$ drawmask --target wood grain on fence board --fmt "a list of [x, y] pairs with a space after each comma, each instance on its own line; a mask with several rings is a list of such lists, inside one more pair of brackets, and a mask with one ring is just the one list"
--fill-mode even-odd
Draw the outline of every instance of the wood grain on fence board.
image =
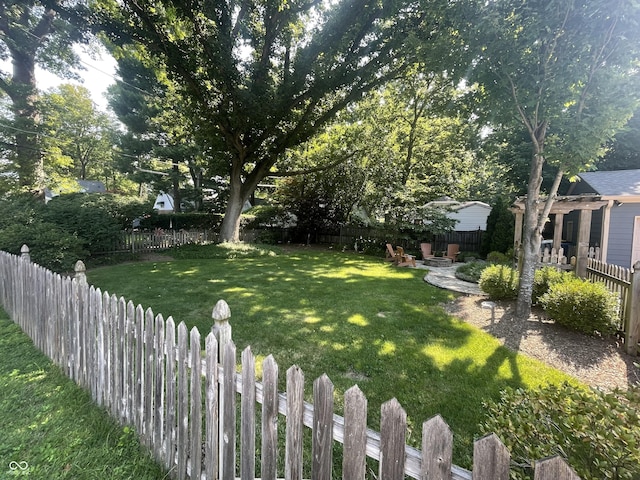
[[302, 480], [303, 451], [302, 447], [304, 402], [304, 376], [301, 370], [296, 366], [291, 366], [287, 371], [286, 415], [287, 417], [286, 427], [285, 460], [285, 480]]
[[278, 430], [278, 366], [271, 354], [264, 359], [262, 366], [263, 375], [262, 404], [262, 425], [261, 430], [262, 434], [261, 457], [261, 476], [262, 480], [276, 480], [277, 476], [277, 460]]
[[177, 413], [176, 417], [177, 423], [176, 449], [177, 463], [177, 476], [178, 480], [184, 480], [186, 476], [188, 449], [188, 420], [189, 408], [188, 401], [189, 393], [188, 389], [187, 362], [188, 349], [187, 344], [187, 328], [183, 321], [178, 326], [177, 371]]
[[422, 434], [422, 461], [421, 478], [431, 480], [448, 480], [451, 476], [452, 459], [453, 435], [449, 427], [439, 414], [423, 423]]
[[143, 407], [144, 403], [143, 374], [144, 370], [143, 366], [144, 362], [144, 322], [145, 320], [144, 311], [141, 305], [138, 305], [135, 310], [135, 328], [134, 332], [135, 340], [135, 362], [134, 406], [135, 412], [136, 428], [140, 435], [143, 431]]
[[219, 397], [218, 378], [218, 344], [214, 334], [211, 331], [206, 338], [206, 356], [205, 401], [206, 407], [205, 416], [206, 426], [205, 443], [206, 447], [205, 452], [205, 473], [207, 479], [213, 479], [217, 478], [218, 468], [218, 455], [219, 451], [218, 432], [219, 423], [218, 408]]
[[347, 390], [344, 395], [344, 441], [343, 468], [343, 479], [364, 480], [366, 471], [366, 441], [367, 419], [367, 399], [357, 385]]
[[474, 442], [473, 461], [473, 480], [508, 480], [510, 476], [509, 470], [510, 468], [510, 454], [503, 444], [495, 434], [489, 434], [479, 439]]
[[315, 380], [313, 385], [314, 415], [312, 434], [312, 471], [311, 469], [312, 480], [330, 479], [332, 470], [333, 415], [334, 403], [333, 397], [334, 387], [328, 376], [325, 374]]
[[555, 456], [550, 458], [545, 459], [535, 462], [534, 469], [534, 480], [580, 480], [579, 478], [572, 468], [559, 456]]
[[167, 320], [165, 326], [165, 348], [166, 352], [165, 375], [167, 379], [165, 398], [165, 403], [166, 407], [165, 418], [164, 448], [165, 452], [165, 466], [169, 469], [174, 468], [176, 457], [175, 445], [177, 432], [176, 431], [176, 420], [177, 416], [176, 409], [176, 330], [173, 318], [170, 316]]
[[154, 346], [154, 337], [155, 321], [153, 312], [149, 307], [145, 312], [144, 346], [143, 367], [143, 387], [144, 393], [143, 426], [142, 437], [145, 444], [151, 449], [154, 436], [154, 414], [155, 402], [154, 381], [155, 369]]
[[125, 350], [123, 357], [124, 379], [123, 391], [124, 407], [123, 415], [126, 423], [130, 425], [135, 424], [132, 413], [133, 407], [133, 394], [135, 378], [134, 360], [135, 360], [134, 324], [135, 316], [135, 306], [130, 300], [126, 305], [125, 316], [125, 327], [123, 333]]
[[193, 327], [190, 332], [190, 354], [191, 366], [190, 389], [190, 472], [191, 478], [200, 479], [201, 473], [202, 447], [202, 376], [200, 338], [200, 334], [197, 328]]
[[381, 405], [380, 439], [381, 437], [380, 448], [379, 478], [386, 480], [399, 480], [404, 478], [404, 473], [406, 434], [407, 420], [406, 413], [397, 400], [394, 398]]
[[165, 431], [165, 407], [166, 409], [165, 384], [167, 379], [166, 374], [165, 351], [166, 322], [161, 314], [157, 314], [155, 318], [154, 357], [155, 364], [154, 368], [155, 372], [154, 405], [154, 435], [153, 442], [157, 461], [162, 462], [165, 453], [163, 448]]
[[256, 394], [255, 357], [251, 351], [250, 347], [246, 347], [241, 353], [242, 375], [241, 410], [240, 431], [241, 441], [240, 464], [240, 476], [242, 480], [253, 480], [255, 477], [255, 459], [256, 453], [255, 446], [256, 416], [255, 412], [256, 404]]
[[236, 423], [236, 348], [234, 342], [230, 342], [220, 347], [224, 349], [223, 361], [222, 396], [222, 413], [221, 418], [222, 440], [222, 452], [221, 457], [222, 475], [222, 479], [228, 479], [235, 478], [235, 465], [236, 459], [235, 455]]

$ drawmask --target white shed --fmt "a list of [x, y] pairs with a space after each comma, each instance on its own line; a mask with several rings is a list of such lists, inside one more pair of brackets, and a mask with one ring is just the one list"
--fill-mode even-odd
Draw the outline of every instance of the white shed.
[[171, 195], [164, 192], [160, 192], [157, 196], [153, 209], [158, 211], [158, 213], [174, 213], [174, 200]]
[[491, 206], [483, 202], [477, 201], [460, 202], [447, 198], [431, 202], [426, 205], [432, 207], [449, 209], [447, 216], [452, 219], [456, 220], [455, 231], [472, 231], [479, 230], [486, 231], [487, 225], [487, 218], [491, 211]]

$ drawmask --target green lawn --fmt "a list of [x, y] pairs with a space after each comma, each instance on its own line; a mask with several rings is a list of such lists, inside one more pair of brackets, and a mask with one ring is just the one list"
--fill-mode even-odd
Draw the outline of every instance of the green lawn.
[[128, 428], [122, 428], [108, 416], [107, 412], [93, 404], [90, 396], [62, 374], [60, 370], [35, 348], [29, 338], [0, 310], [0, 479], [21, 478], [55, 480], [59, 479], [80, 480], [157, 480], [165, 478], [165, 473], [142, 450], [133, 431]]
[[250, 345], [259, 360], [272, 353], [280, 366], [281, 378], [289, 366], [296, 364], [305, 372], [307, 396], [311, 398], [311, 383], [324, 372], [328, 374], [337, 390], [336, 406], [341, 409], [342, 393], [356, 382], [368, 398], [370, 425], [377, 429], [381, 404], [395, 396], [407, 411], [410, 427], [410, 442], [418, 446], [422, 422], [439, 412], [454, 430], [454, 462], [469, 467], [474, 438], [483, 419], [483, 400], [496, 397], [506, 386], [526, 388], [548, 383], [559, 383], [571, 378], [537, 361], [516, 354], [500, 345], [493, 337], [445, 313], [439, 305], [453, 296], [422, 281], [426, 270], [397, 268], [380, 259], [336, 252], [301, 249], [270, 256], [226, 258], [222, 247], [209, 247], [206, 251], [217, 258], [182, 259], [165, 262], [140, 263], [101, 268], [89, 272], [90, 283], [168, 316], [208, 334], [212, 324], [211, 311], [218, 299], [225, 299], [230, 306], [234, 341], [240, 351]]

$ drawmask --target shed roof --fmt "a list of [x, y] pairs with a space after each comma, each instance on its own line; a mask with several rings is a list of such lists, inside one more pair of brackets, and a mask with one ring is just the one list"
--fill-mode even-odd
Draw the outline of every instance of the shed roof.
[[424, 206], [437, 207], [445, 207], [449, 208], [454, 211], [464, 209], [473, 206], [478, 206], [490, 210], [491, 206], [483, 202], [479, 201], [474, 201], [460, 202], [450, 199], [444, 200], [443, 198], [438, 200], [429, 202]]
[[633, 170], [601, 171], [579, 173], [579, 178], [590, 186], [598, 195], [615, 197], [618, 196], [640, 196], [640, 168]]

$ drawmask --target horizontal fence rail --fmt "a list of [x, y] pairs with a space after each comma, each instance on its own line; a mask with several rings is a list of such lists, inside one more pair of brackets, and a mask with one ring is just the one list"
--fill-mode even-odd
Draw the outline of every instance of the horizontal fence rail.
[[[67, 375], [84, 388], [122, 424], [133, 426], [152, 455], [171, 472], [171, 478], [209, 480], [255, 479], [257, 456], [260, 460], [260, 478], [274, 480], [280, 476], [294, 480], [303, 478], [303, 456], [311, 455], [311, 479], [330, 479], [335, 466], [332, 457], [334, 442], [343, 444], [342, 478], [353, 480], [366, 478], [366, 457], [378, 461], [377, 478], [384, 480], [416, 479], [507, 480], [510, 476], [510, 453], [493, 433], [474, 442], [473, 472], [452, 465], [452, 431], [439, 415], [423, 423], [421, 449], [406, 446], [407, 415], [395, 398], [381, 405], [380, 433], [367, 428], [367, 399], [356, 385], [344, 393], [344, 417], [334, 414], [334, 387], [326, 374], [313, 381], [313, 403], [305, 402], [304, 373], [295, 365], [286, 370], [286, 392], [278, 392], [279, 367], [271, 355], [262, 361], [262, 382], [256, 380], [256, 359], [248, 346], [241, 354], [241, 371], [237, 371], [236, 347], [232, 341], [229, 306], [221, 299], [212, 311], [214, 326], [201, 345], [200, 331], [158, 314], [87, 284], [82, 261], [76, 265], [76, 278], [63, 277], [30, 262], [27, 255], [23, 258], [0, 252], [0, 300], [6, 312]], [[580, 480], [561, 458], [555, 457], [535, 463], [535, 480]], [[303, 428], [312, 429], [311, 453], [304, 451]], [[284, 455], [278, 455], [280, 433], [285, 436]], [[284, 431], [278, 432], [280, 420], [284, 420]]]

